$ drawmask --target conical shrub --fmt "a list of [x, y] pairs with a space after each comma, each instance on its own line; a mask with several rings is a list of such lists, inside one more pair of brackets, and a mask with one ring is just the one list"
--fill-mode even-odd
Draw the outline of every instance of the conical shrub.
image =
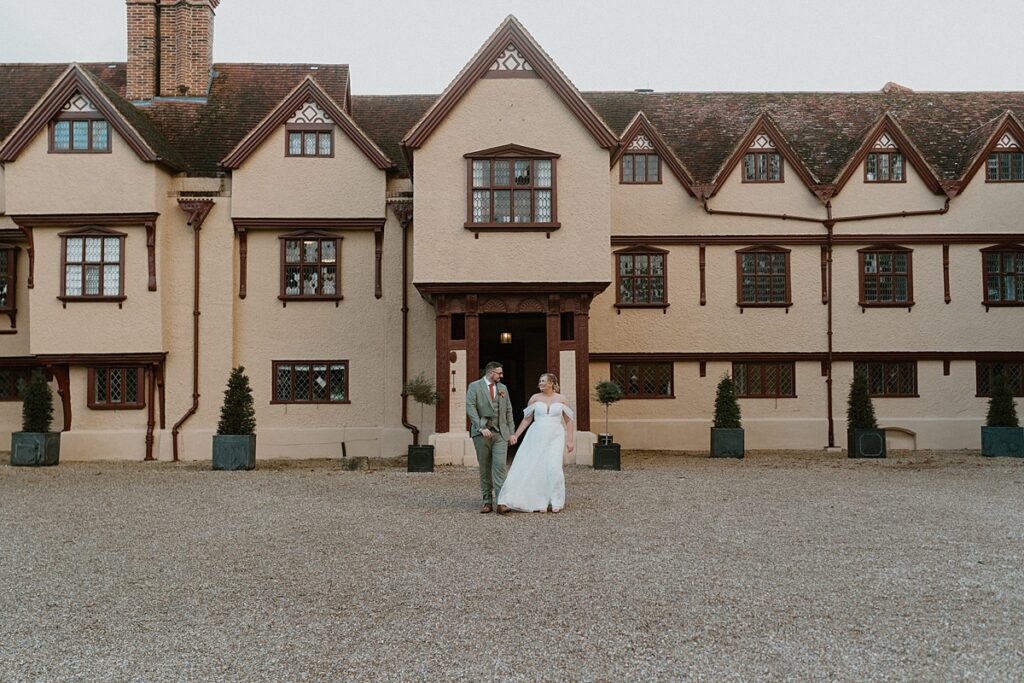
[[741, 411], [738, 403], [734, 380], [729, 376], [724, 374], [717, 386], [713, 422], [714, 428], [741, 428]]
[[46, 433], [50, 431], [53, 415], [53, 401], [51, 389], [42, 374], [37, 371], [33, 376], [24, 394], [22, 412], [22, 431], [33, 433]]
[[224, 399], [217, 431], [217, 435], [254, 435], [256, 426], [253, 396], [249, 380], [245, 373], [245, 368], [240, 366], [232, 369], [224, 395]]
[[986, 425], [990, 427], [1019, 427], [1019, 422], [1013, 395], [1008, 382], [1003, 374], [996, 374], [992, 380], [986, 420]]
[[877, 429], [877, 422], [866, 374], [856, 374], [850, 386], [847, 411], [847, 429]]

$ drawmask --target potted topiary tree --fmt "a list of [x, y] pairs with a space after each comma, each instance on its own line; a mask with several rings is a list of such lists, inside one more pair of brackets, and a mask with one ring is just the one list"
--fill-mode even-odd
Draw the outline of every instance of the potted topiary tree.
[[600, 434], [598, 441], [594, 448], [594, 454], [593, 465], [594, 469], [620, 470], [621, 457], [620, 450], [620, 445], [613, 442], [613, 436], [609, 431], [609, 422], [608, 413], [610, 405], [621, 400], [624, 396], [623, 390], [619, 384], [610, 380], [602, 380], [596, 384], [594, 398], [605, 407], [606, 428], [605, 433]]
[[981, 426], [982, 456], [999, 456], [1024, 457], [1024, 428], [1020, 427], [1012, 392], [1004, 375], [998, 374], [993, 379], [990, 390], [986, 426]]
[[217, 432], [213, 439], [213, 449], [212, 466], [213, 470], [250, 470], [255, 468], [256, 439], [255, 430], [256, 425], [252, 390], [244, 367], [240, 366], [232, 369], [225, 392]]
[[847, 418], [848, 458], [886, 458], [886, 439], [884, 430], [878, 428], [866, 374], [856, 374], [850, 386], [848, 398]]
[[732, 378], [726, 374], [721, 378], [716, 390], [715, 407], [711, 432], [711, 457], [728, 457], [743, 458], [745, 450], [745, 435], [741, 423], [741, 412], [736, 393], [735, 384]]
[[42, 373], [36, 372], [24, 392], [22, 414], [22, 431], [12, 433], [11, 454], [11, 466], [46, 466], [57, 465], [59, 461], [60, 432], [50, 432], [53, 415], [53, 402], [51, 390]]
[[[421, 372], [415, 377], [407, 381], [403, 386], [403, 397], [411, 397], [416, 403], [420, 404], [420, 425], [423, 425], [423, 414], [425, 406], [435, 405], [440, 398], [433, 381], [426, 378], [425, 374]], [[419, 432], [415, 432], [414, 437], [414, 443], [408, 447], [407, 472], [432, 472], [434, 467], [434, 445], [418, 445]]]

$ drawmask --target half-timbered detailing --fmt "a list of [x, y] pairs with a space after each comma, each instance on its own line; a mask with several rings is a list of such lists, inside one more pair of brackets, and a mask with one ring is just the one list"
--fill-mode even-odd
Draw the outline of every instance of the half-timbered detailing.
[[281, 286], [279, 298], [285, 301], [301, 301], [305, 300], [336, 301], [343, 299], [341, 292], [340, 252], [341, 237], [330, 233], [313, 231], [284, 234], [279, 237], [281, 244]]
[[0, 333], [13, 332], [16, 327], [16, 320], [17, 306], [16, 302], [17, 280], [17, 256], [20, 248], [10, 244], [0, 243], [0, 314], [6, 314], [10, 321], [10, 330], [0, 330]]
[[909, 307], [914, 305], [913, 291], [912, 250], [894, 245], [881, 247], [874, 246], [858, 250], [859, 260], [859, 302], [862, 307]]
[[1018, 140], [1011, 132], [1007, 131], [1001, 135], [995, 145], [995, 149], [989, 154], [986, 166], [986, 182], [1024, 182], [1024, 153]]
[[272, 385], [274, 389], [272, 404], [344, 404], [351, 403], [349, 391], [349, 360], [335, 360], [333, 361], [272, 361]]
[[993, 132], [984, 147], [977, 152], [960, 181], [961, 189], [966, 187], [977, 173], [984, 167], [987, 182], [1021, 182], [1013, 179], [1015, 162], [1022, 150], [1020, 145], [1024, 138], [1024, 125], [1012, 110], [1006, 110], [995, 125]]
[[742, 182], [784, 182], [782, 158], [768, 134], [762, 132], [755, 136], [744, 156]]
[[101, 113], [77, 92], [62, 108], [61, 112], [50, 125], [49, 148], [50, 153], [86, 153], [95, 152], [110, 153], [109, 125]]
[[981, 249], [984, 275], [983, 289], [984, 295], [983, 300], [984, 306], [1024, 306], [1024, 244], [1004, 244]]
[[616, 267], [616, 307], [620, 309], [625, 308], [667, 308], [668, 251], [651, 246], [638, 246], [614, 252]]
[[977, 360], [976, 365], [976, 395], [980, 397], [989, 397], [993, 382], [998, 375], [1004, 377], [1013, 395], [1017, 397], [1024, 397], [1024, 361], [1018, 360]]
[[732, 367], [732, 375], [736, 386], [737, 396], [741, 398], [791, 398], [796, 397], [795, 377], [795, 364], [791, 362], [751, 362], [733, 362]]
[[623, 390], [626, 399], [674, 398], [674, 375], [672, 363], [654, 362], [637, 362], [635, 363], [612, 363], [610, 370], [611, 380], [617, 383]]
[[70, 301], [124, 301], [124, 251], [125, 233], [99, 228], [81, 228], [59, 234], [61, 241], [61, 294], [59, 298], [66, 303]]
[[661, 163], [660, 158], [647, 135], [639, 132], [626, 147], [626, 151], [620, 159], [620, 182], [626, 184], [657, 184], [661, 182]]
[[[802, 180], [808, 191], [820, 199], [824, 190], [816, 178], [812, 175], [798, 155], [793, 151], [783, 135], [767, 113], [762, 113], [755, 118], [733, 153], [717, 172], [712, 183], [702, 185], [700, 195], [702, 200], [710, 199], [719, 191], [737, 165], [743, 163], [740, 174], [742, 182], [783, 182], [785, 178], [784, 163]], [[771, 154], [779, 155], [777, 180], [770, 180], [773, 173]], [[752, 169], [752, 180], [747, 180], [748, 163]], [[831, 193], [831, 188], [827, 188], [826, 194]]]
[[758, 246], [737, 250], [737, 306], [744, 307], [788, 307], [792, 305], [790, 266], [790, 250], [779, 247], [767, 246]]
[[469, 192], [467, 199], [467, 213], [466, 228], [475, 231], [509, 231], [532, 230], [549, 232], [560, 227], [557, 218], [556, 162], [557, 154], [511, 144], [505, 146], [466, 154]]
[[867, 380], [870, 394], [874, 397], [882, 398], [897, 397], [914, 397], [918, 396], [917, 383], [917, 365], [915, 361], [864, 361], [854, 363], [854, 376], [864, 376]]
[[93, 410], [140, 409], [146, 406], [145, 393], [144, 367], [140, 366], [114, 367], [88, 367], [88, 407]]
[[321, 157], [334, 157], [333, 137], [334, 122], [326, 112], [315, 101], [307, 101], [288, 121], [286, 125], [286, 156]]
[[[612, 155], [611, 166], [620, 165], [619, 178], [621, 183], [645, 184], [662, 182], [663, 174], [662, 169], [665, 165], [679, 181], [690, 196], [694, 196], [692, 176], [642, 111], [636, 114], [623, 133], [622, 139], [629, 142], [622, 146]], [[629, 172], [626, 171], [625, 164], [629, 164]], [[625, 161], [628, 156], [631, 160]]]
[[866, 155], [864, 182], [874, 183], [905, 182], [906, 178], [904, 170], [904, 159], [895, 142], [888, 132], [884, 132], [876, 141], [871, 151]]
[[503, 52], [496, 57], [482, 77], [487, 78], [538, 78], [539, 76], [526, 58], [514, 43], [509, 43]]

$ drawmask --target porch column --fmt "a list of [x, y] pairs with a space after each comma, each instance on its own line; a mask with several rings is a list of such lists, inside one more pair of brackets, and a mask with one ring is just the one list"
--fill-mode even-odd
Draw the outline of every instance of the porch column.
[[435, 376], [439, 398], [435, 415], [435, 433], [445, 433], [449, 431], [450, 397], [451, 393], [449, 367], [449, 358], [450, 316], [447, 309], [447, 302], [443, 296], [439, 296], [436, 303]]
[[560, 377], [560, 296], [552, 293], [549, 297], [546, 321], [547, 325], [546, 330], [546, 359], [547, 371]]
[[581, 295], [579, 299], [580, 303], [579, 310], [575, 312], [576, 378], [577, 412], [578, 431], [590, 431], [590, 391], [589, 368], [589, 315], [590, 295]]

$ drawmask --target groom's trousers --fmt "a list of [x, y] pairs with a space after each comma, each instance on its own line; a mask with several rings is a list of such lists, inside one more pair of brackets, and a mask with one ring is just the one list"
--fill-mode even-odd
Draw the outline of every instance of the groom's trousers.
[[484, 503], [494, 504], [506, 477], [507, 469], [507, 452], [508, 442], [492, 429], [493, 436], [489, 439], [479, 434], [473, 437], [474, 446], [476, 451], [479, 465], [479, 470], [482, 499]]

